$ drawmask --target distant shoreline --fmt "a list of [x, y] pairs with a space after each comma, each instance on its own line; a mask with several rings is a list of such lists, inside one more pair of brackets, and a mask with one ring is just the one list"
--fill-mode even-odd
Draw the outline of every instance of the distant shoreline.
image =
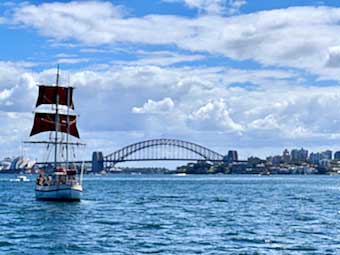
[[[214, 176], [215, 175], [239, 175], [237, 176], [243, 175], [264, 176], [315, 176], [319, 175], [326, 176], [340, 176], [340, 174], [333, 173], [303, 174], [286, 173], [282, 174], [275, 173], [271, 174], [248, 173], [247, 173], [188, 173], [182, 176], [206, 175]], [[20, 174], [25, 175], [34, 175], [38, 173], [25, 173], [21, 171], [9, 171], [3, 170], [5, 171], [0, 171], [0, 175], [3, 174], [11, 174], [16, 175]], [[174, 175], [181, 176], [174, 172], [160, 173], [147, 173], [143, 172], [145, 173], [138, 173], [138, 175]], [[123, 173], [125, 172], [116, 173], [108, 172], [106, 175], [129, 175], [134, 176], [137, 174], [135, 173]], [[92, 173], [84, 173], [84, 175], [93, 175], [100, 176], [100, 174], [98, 173], [94, 173], [90, 172]]]

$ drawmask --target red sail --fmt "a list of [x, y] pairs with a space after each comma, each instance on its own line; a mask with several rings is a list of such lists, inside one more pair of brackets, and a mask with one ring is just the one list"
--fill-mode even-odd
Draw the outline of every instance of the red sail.
[[60, 87], [44, 85], [40, 85], [39, 88], [39, 94], [38, 99], [36, 105], [36, 107], [43, 104], [56, 104], [56, 97], [58, 92], [59, 98], [59, 102], [57, 102], [61, 105], [68, 105], [68, 92], [70, 97], [69, 102], [69, 107], [74, 108], [72, 97], [73, 92], [73, 88], [71, 87]]
[[[49, 131], [54, 131], [56, 130], [55, 125], [55, 116], [57, 115], [50, 113], [36, 113], [35, 116], [34, 123], [30, 136], [32, 136], [39, 133]], [[69, 134], [75, 137], [79, 138], [79, 135], [76, 124], [76, 116], [71, 115], [73, 116], [69, 116]], [[59, 129], [58, 131], [62, 132], [67, 133], [67, 115], [59, 114]]]

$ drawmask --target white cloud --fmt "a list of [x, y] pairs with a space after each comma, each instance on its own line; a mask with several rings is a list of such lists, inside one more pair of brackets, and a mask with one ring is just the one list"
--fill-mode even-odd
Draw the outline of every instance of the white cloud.
[[[103, 70], [77, 70], [61, 73], [62, 82], [67, 81], [69, 72], [72, 85], [76, 86], [75, 95], [76, 110], [80, 114], [79, 127], [81, 136], [88, 144], [88, 153], [104, 144], [107, 153], [121, 145], [144, 139], [162, 137], [180, 138], [195, 141], [218, 149], [238, 148], [243, 149], [252, 146], [255, 151], [262, 147], [307, 146], [336, 146], [340, 141], [340, 116], [338, 112], [340, 105], [340, 87], [308, 87], [294, 82], [297, 77], [296, 72], [277, 70], [240, 70], [221, 67], [205, 68], [154, 66], [143, 65], [129, 66], [113, 65]], [[31, 111], [35, 103], [37, 92], [36, 82], [43, 83], [55, 83], [55, 69], [47, 69], [40, 72], [33, 72], [26, 68], [14, 63], [0, 62], [0, 111], [1, 121], [0, 136], [4, 138], [3, 144], [12, 150], [28, 136], [33, 118]], [[259, 87], [255, 90], [249, 90], [240, 86], [230, 86], [236, 82], [252, 82]], [[14, 135], [9, 135], [10, 130], [15, 130]], [[20, 116], [13, 120], [13, 115]], [[13, 113], [10, 117], [7, 112]]]
[[58, 54], [54, 57], [59, 58], [75, 58], [79, 56], [75, 54], [60, 53]]
[[[165, 15], [149, 15], [142, 17], [124, 17], [120, 8], [108, 2], [91, 2], [49, 3], [38, 5], [23, 5], [15, 10], [12, 18], [14, 23], [34, 28], [44, 35], [59, 40], [76, 40], [86, 45], [94, 45], [113, 44], [119, 42], [150, 44], [155, 45], [174, 45], [185, 50], [222, 54], [226, 57], [236, 60], [253, 60], [266, 66], [279, 66], [300, 68], [319, 75], [325, 79], [340, 79], [340, 74], [329, 66], [334, 57], [329, 49], [340, 44], [340, 39], [337, 35], [340, 31], [338, 24], [340, 20], [340, 9], [328, 7], [292, 7], [285, 9], [263, 11], [250, 14], [227, 17], [212, 15], [206, 15], [193, 18]], [[233, 6], [240, 6], [242, 2], [233, 1]], [[201, 2], [191, 1], [192, 6]]]
[[45, 3], [38, 6], [26, 4], [22, 5], [16, 9], [14, 16], [14, 22], [25, 24], [30, 24], [41, 30], [41, 33], [46, 35], [63, 39], [69, 38], [71, 34], [77, 38], [91, 43], [91, 37], [97, 37], [97, 40], [101, 41], [104, 43], [114, 40], [114, 35], [110, 35], [104, 31], [111, 28], [105, 26], [110, 25], [107, 21], [121, 18], [123, 13], [121, 7], [115, 6], [108, 2], [87, 1], [81, 2], [74, 1], [67, 3]]
[[239, 132], [243, 131], [243, 127], [239, 124], [234, 121], [230, 116], [229, 111], [225, 102], [223, 98], [218, 100], [211, 101], [206, 104], [195, 111], [191, 115], [190, 113], [189, 118], [191, 125], [195, 126], [199, 125], [199, 129], [215, 130], [219, 130], [221, 129], [227, 132], [230, 131], [234, 131]]
[[[100, 54], [117, 52], [115, 43], [124, 42], [136, 44], [169, 45], [188, 50], [184, 53], [165, 51], [135, 51], [137, 60], [125, 61], [119, 60], [103, 64], [97, 63], [83, 70], [73, 67], [71, 71], [62, 73], [62, 82], [68, 82], [69, 72], [72, 86], [76, 86], [75, 97], [76, 109], [80, 114], [79, 125], [81, 136], [89, 144], [87, 158], [92, 150], [104, 148], [106, 153], [132, 142], [150, 138], [169, 137], [195, 141], [224, 152], [230, 148], [252, 148], [254, 153], [260, 148], [292, 146], [332, 146], [336, 148], [340, 141], [340, 87], [308, 87], [305, 75], [297, 67], [318, 75], [319, 83], [324, 79], [340, 79], [339, 67], [340, 59], [340, 42], [339, 35], [340, 9], [327, 7], [299, 7], [259, 12], [251, 14], [226, 17], [211, 14], [221, 13], [221, 8], [241, 7], [243, 1], [186, 1], [194, 8], [202, 9], [207, 14], [193, 18], [164, 15], [150, 15], [142, 17], [126, 17], [122, 9], [108, 2], [84, 1], [64, 3], [47, 3], [39, 5], [26, 4], [18, 6], [14, 11], [13, 21], [17, 24], [35, 28], [42, 34], [54, 38], [56, 47], [77, 47], [73, 40], [80, 42], [84, 48], [79, 53], [96, 53]], [[24, 62], [0, 62], [0, 130], [2, 153], [12, 153], [28, 135], [33, 116], [31, 112], [35, 103], [37, 91], [36, 83], [55, 83], [55, 70], [39, 67], [40, 72], [29, 70], [38, 63]], [[237, 60], [251, 59], [264, 65], [261, 69], [239, 69], [220, 66], [184, 66], [183, 63], [203, 60], [209, 53], [221, 55]], [[65, 53], [54, 56], [62, 63], [78, 63], [90, 60], [79, 55]], [[105, 49], [95, 46], [106, 44]], [[246, 87], [249, 82], [251, 89]]]
[[[155, 126], [150, 127], [150, 122], [161, 127], [167, 126], [169, 132], [174, 131], [175, 125], [185, 132], [206, 132], [207, 130], [219, 132], [235, 132], [236, 137], [241, 135], [250, 139], [256, 139], [264, 135], [270, 140], [275, 141], [279, 135], [281, 140], [332, 134], [340, 132], [335, 120], [340, 120], [336, 111], [340, 91], [337, 87], [319, 88], [308, 88], [301, 85], [291, 86], [276, 86], [276, 82], [282, 83], [282, 78], [289, 78], [284, 83], [289, 83], [290, 74], [272, 72], [272, 76], [264, 71], [254, 71], [247, 75], [245, 71], [231, 70], [234, 74], [232, 79], [229, 71], [221, 72], [221, 69], [210, 69], [168, 68], [132, 66], [128, 67], [115, 67], [104, 72], [78, 72], [72, 75], [73, 84], [77, 85], [82, 98], [88, 98], [81, 103], [81, 108], [86, 108], [85, 112], [90, 116], [95, 129], [101, 128], [101, 123], [107, 123], [103, 128], [123, 130], [128, 127], [137, 130], [147, 130], [152, 133], [152, 128], [159, 129]], [[250, 91], [241, 87], [230, 87], [226, 84], [237, 81], [237, 72], [241, 81], [252, 81], [265, 83], [259, 90]], [[130, 115], [132, 109], [132, 113], [159, 113], [151, 116], [138, 114]], [[111, 119], [120, 119], [121, 125], [109, 120]], [[221, 80], [227, 86], [217, 86]], [[92, 120], [97, 111], [98, 120]], [[92, 90], [97, 90], [96, 96], [90, 92]], [[97, 105], [91, 109], [86, 105]], [[85, 123], [90, 122], [85, 115]], [[163, 123], [173, 122], [168, 126]], [[92, 97], [86, 97], [87, 93]], [[119, 104], [119, 108], [113, 106]]]
[[36, 90], [35, 82], [33, 76], [33, 74], [25, 70], [24, 66], [27, 64], [23, 63], [1, 62], [0, 63], [0, 111], [16, 111], [21, 112], [27, 110], [27, 106], [31, 111], [31, 105], [26, 103], [33, 99], [33, 95]]
[[331, 67], [339, 67], [340, 65], [340, 46], [336, 46], [332, 47], [329, 47], [328, 52], [328, 58], [326, 64], [326, 66]]
[[11, 96], [12, 92], [12, 91], [8, 89], [4, 89], [3, 91], [0, 91], [0, 101], [6, 100], [7, 99]]
[[122, 61], [120, 60], [111, 62], [114, 64], [135, 65], [141, 65], [143, 66], [148, 65], [163, 66], [167, 66], [180, 63], [187, 63], [205, 59], [205, 56], [196, 54], [195, 55], [183, 54], [167, 51], [154, 51], [152, 52], [140, 51], [136, 53], [138, 60], [134, 61]]
[[150, 113], [154, 114], [161, 113], [165, 113], [171, 111], [174, 107], [175, 105], [171, 98], [168, 98], [168, 97], [158, 101], [154, 101], [150, 99], [141, 107], [133, 107], [132, 110], [133, 113]]
[[59, 60], [58, 58], [56, 62], [59, 64], [76, 64], [89, 62], [91, 60], [88, 58], [60, 58]]

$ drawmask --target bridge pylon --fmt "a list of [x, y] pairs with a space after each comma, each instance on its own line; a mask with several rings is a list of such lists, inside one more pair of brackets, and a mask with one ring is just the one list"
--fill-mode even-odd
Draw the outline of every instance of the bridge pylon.
[[97, 151], [92, 153], [92, 172], [97, 173], [95, 172], [99, 172], [103, 170], [104, 170], [104, 160], [103, 153], [99, 151]]

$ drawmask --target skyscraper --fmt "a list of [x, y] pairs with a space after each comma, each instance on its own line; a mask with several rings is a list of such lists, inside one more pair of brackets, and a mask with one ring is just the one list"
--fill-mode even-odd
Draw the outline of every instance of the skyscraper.
[[296, 149], [293, 149], [291, 152], [291, 160], [297, 162], [295, 161], [299, 161], [302, 162], [307, 160], [308, 156], [308, 150], [306, 150], [302, 148], [300, 150]]
[[322, 158], [325, 159], [331, 160], [332, 158], [332, 151], [331, 150], [327, 150], [321, 153], [322, 154]]
[[290, 162], [291, 158], [291, 156], [288, 150], [289, 149], [285, 149], [283, 152], [282, 158], [285, 163], [286, 163]]
[[339, 160], [340, 160], [340, 151], [338, 151], [334, 153], [334, 159]]

